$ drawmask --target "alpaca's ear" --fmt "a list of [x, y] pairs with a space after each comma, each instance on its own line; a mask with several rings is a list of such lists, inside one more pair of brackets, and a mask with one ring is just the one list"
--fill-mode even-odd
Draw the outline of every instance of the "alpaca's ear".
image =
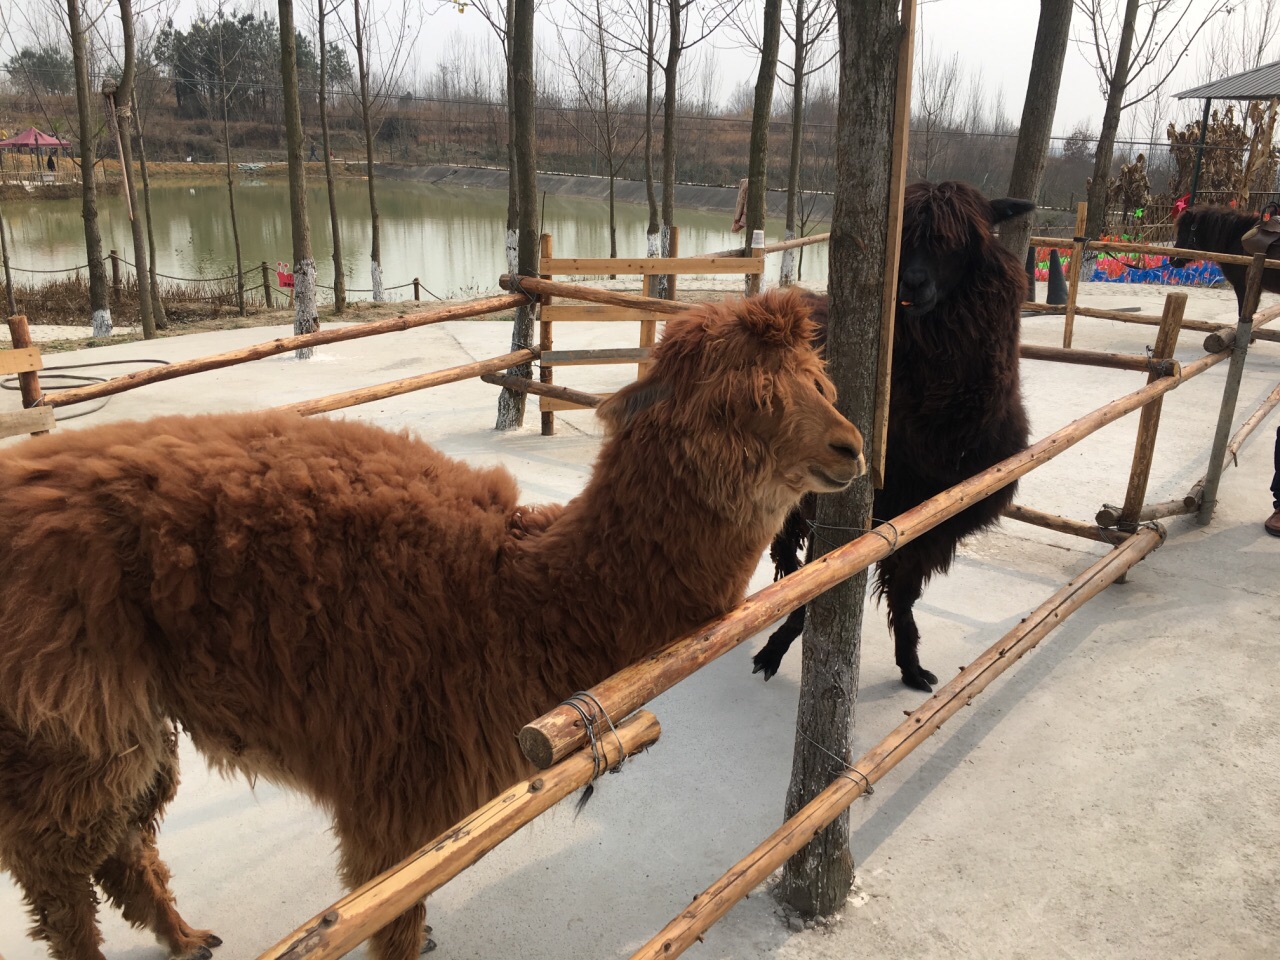
[[1036, 209], [1036, 205], [1033, 201], [1011, 198], [1001, 198], [990, 201], [992, 214], [992, 225], [998, 224], [1018, 216], [1032, 212]]
[[619, 430], [627, 426], [638, 416], [656, 404], [670, 397], [672, 393], [670, 385], [652, 376], [648, 376], [632, 383], [608, 399], [597, 408], [597, 415], [615, 430]]

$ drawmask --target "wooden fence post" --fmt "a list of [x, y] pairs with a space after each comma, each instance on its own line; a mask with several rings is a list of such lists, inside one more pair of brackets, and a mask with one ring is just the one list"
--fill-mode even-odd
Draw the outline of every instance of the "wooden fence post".
[[[763, 273], [746, 274], [745, 281], [745, 291], [747, 296], [756, 295], [760, 293], [762, 286]], [[760, 258], [764, 256], [765, 239], [763, 230], [754, 230], [751, 240], [751, 251], [750, 255], [754, 258]]]
[[[545, 307], [553, 301], [550, 296], [540, 297], [539, 318], [540, 339], [538, 344], [543, 354], [553, 349], [553, 337], [552, 322], [545, 319]], [[555, 435], [555, 412], [549, 410], [541, 410], [541, 436], [551, 436]], [[547, 263], [553, 256], [553, 236], [544, 232], [540, 237], [540, 263]], [[539, 362], [539, 381], [549, 385], [553, 383], [553, 369], [550, 364]], [[542, 274], [543, 279], [550, 279], [550, 275]]]
[[[1123, 532], [1132, 532], [1136, 529], [1145, 500], [1161, 413], [1163, 397], [1158, 397], [1142, 409], [1127, 491], [1117, 527]], [[1188, 295], [1182, 292], [1167, 294], [1160, 326], [1151, 358], [1153, 367], [1148, 377], [1148, 384], [1153, 383], [1164, 375], [1159, 365], [1173, 356], [1181, 326]]]
[[1068, 296], [1065, 313], [1063, 336], [1063, 347], [1070, 347], [1072, 342], [1074, 320], [1076, 312], [1078, 290], [1086, 245], [1085, 231], [1087, 227], [1087, 202], [1080, 202], [1077, 207], [1077, 214], [1073, 239], [1073, 250], [1069, 271]]
[[[23, 408], [29, 409], [40, 405], [43, 397], [38, 374], [34, 371], [17, 373]], [[34, 346], [30, 333], [26, 315], [16, 314], [7, 318], [13, 349], [20, 350]], [[49, 431], [38, 431], [35, 435], [40, 435]]]
[[119, 256], [116, 250], [112, 249], [108, 255], [111, 267], [112, 281], [112, 295], [114, 306], [118, 309], [122, 309], [122, 283]]
[[420, 281], [418, 277], [414, 277], [412, 282], [414, 291], [414, 301], [420, 301]]
[[261, 267], [265, 306], [269, 311], [273, 307], [272, 298], [272, 291], [269, 267], [266, 261], [261, 261]]

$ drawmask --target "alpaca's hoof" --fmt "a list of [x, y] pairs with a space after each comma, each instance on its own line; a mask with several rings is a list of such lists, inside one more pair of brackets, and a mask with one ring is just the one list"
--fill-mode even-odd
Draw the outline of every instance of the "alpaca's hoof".
[[212, 960], [213, 955], [211, 949], [207, 946], [201, 946], [186, 955], [186, 960]]
[[763, 673], [763, 678], [766, 682], [777, 673], [780, 666], [780, 658], [774, 657], [767, 647], [762, 649], [753, 657], [753, 674]]
[[933, 693], [933, 685], [939, 681], [935, 675], [921, 666], [911, 670], [903, 669], [902, 674], [903, 683], [910, 688], [928, 693]]
[[221, 946], [223, 942], [221, 938], [212, 932], [208, 932], [204, 937], [204, 943], [207, 947], [214, 948]]
[[426, 937], [420, 950], [420, 955], [426, 954], [434, 951], [437, 947], [436, 943], [431, 937]]

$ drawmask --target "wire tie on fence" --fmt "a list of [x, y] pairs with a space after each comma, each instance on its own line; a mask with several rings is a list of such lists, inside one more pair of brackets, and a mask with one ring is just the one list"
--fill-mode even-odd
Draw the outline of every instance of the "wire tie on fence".
[[509, 274], [508, 281], [514, 291], [526, 297], [530, 304], [535, 304], [539, 301], [536, 296], [531, 294], [524, 289], [522, 282], [525, 278], [518, 274]]
[[865, 774], [853, 767], [849, 767], [837, 774], [837, 778], [842, 778], [847, 779], [856, 784], [859, 782], [853, 775], [856, 774], [865, 786], [862, 796], [869, 797], [874, 794], [874, 789], [871, 783]]
[[848, 766], [847, 761], [838, 756], [816, 741], [811, 738], [802, 730], [796, 730], [801, 737], [837, 762], [839, 766], [835, 768], [833, 772], [837, 778], [842, 777], [853, 780], [848, 776], [850, 772], [856, 773], [865, 780], [866, 789], [864, 795], [869, 796], [874, 792], [869, 780], [860, 771]]
[[[868, 532], [875, 534], [883, 539], [889, 544], [891, 554], [897, 551], [900, 534], [895, 524], [891, 521], [884, 521], [878, 526]], [[893, 536], [892, 540], [879, 528], [882, 526], [888, 526], [892, 532]]]
[[[593, 771], [591, 781], [585, 788], [575, 807], [575, 820], [590, 799], [594, 792], [594, 782], [607, 772], [618, 772], [627, 756], [626, 750], [613, 722], [596, 697], [588, 691], [579, 691], [559, 705], [572, 708], [582, 721], [592, 754]], [[611, 768], [607, 764], [607, 758], [599, 741], [597, 723], [602, 717], [618, 742], [619, 756], [617, 763]]]

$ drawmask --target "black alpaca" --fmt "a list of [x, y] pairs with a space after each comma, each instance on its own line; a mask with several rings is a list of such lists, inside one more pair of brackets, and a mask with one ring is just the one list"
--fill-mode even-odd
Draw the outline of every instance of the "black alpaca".
[[[974, 187], [957, 182], [921, 183], [906, 188], [884, 486], [874, 497], [874, 517], [887, 520], [1026, 447], [1029, 429], [1019, 382], [1020, 307], [1027, 286], [1021, 263], [995, 240], [992, 226], [1035, 208], [1031, 202], [1013, 199], [986, 200]], [[960, 540], [994, 523], [1015, 495], [1016, 483], [971, 506], [878, 563], [875, 592], [887, 600], [889, 624], [895, 638], [896, 661], [906, 686], [929, 692], [938, 678], [920, 665], [913, 607], [930, 577], [949, 570]], [[816, 499], [808, 495], [790, 515], [770, 548], [777, 578], [796, 571], [807, 540], [811, 560]], [[795, 610], [754, 657], [754, 671], [773, 677], [790, 645], [804, 630], [804, 607]], [[829, 298], [814, 296], [813, 316], [825, 334]]]
[[[1175, 247], [1202, 251], [1241, 255], [1246, 253], [1241, 243], [1242, 236], [1260, 220], [1258, 212], [1242, 213], [1232, 208], [1220, 205], [1197, 205], [1185, 209], [1176, 221]], [[1220, 269], [1237, 294], [1238, 310], [1243, 311], [1247, 265], [1222, 263]], [[1262, 289], [1268, 292], [1280, 294], [1280, 269], [1268, 269], [1263, 272]], [[1187, 266], [1190, 260], [1170, 257], [1170, 265], [1177, 267]]]

